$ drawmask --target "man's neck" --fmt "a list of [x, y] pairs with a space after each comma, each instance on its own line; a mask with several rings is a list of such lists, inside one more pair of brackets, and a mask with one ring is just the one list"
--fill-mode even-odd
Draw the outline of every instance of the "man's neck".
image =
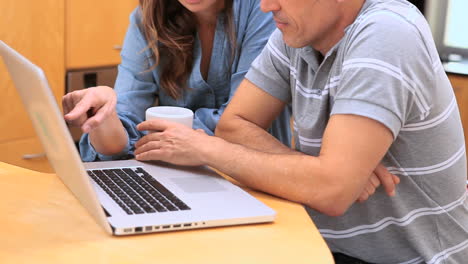
[[323, 38], [321, 42], [314, 44], [313, 47], [317, 50], [324, 56], [342, 39], [345, 33], [345, 29], [354, 22], [364, 4], [365, 0], [355, 0], [353, 1], [344, 1], [340, 3], [339, 9], [342, 15], [338, 22], [333, 26], [333, 30], [328, 31], [326, 34], [326, 38]]

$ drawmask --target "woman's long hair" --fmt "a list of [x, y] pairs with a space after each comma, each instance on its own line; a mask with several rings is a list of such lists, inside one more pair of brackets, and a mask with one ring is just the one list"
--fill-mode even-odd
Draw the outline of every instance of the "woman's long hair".
[[[187, 88], [186, 84], [193, 66], [193, 52], [197, 27], [197, 23], [194, 14], [188, 10], [176, 0], [139, 0], [142, 14], [142, 23], [145, 36], [148, 42], [147, 48], [151, 49], [155, 63], [153, 68], [159, 66], [160, 82], [161, 88], [170, 96], [175, 99], [179, 98], [182, 94], [183, 89]], [[225, 0], [224, 11], [226, 20], [224, 24], [229, 39], [231, 54], [231, 62], [234, 57], [236, 44], [234, 21], [232, 8], [233, 0]], [[160, 60], [163, 55], [164, 59]]]

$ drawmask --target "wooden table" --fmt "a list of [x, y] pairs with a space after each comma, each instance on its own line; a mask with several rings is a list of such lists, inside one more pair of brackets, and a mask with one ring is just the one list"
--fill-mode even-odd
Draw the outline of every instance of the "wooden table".
[[325, 242], [301, 205], [258, 192], [248, 191], [277, 212], [277, 218], [274, 223], [192, 230], [122, 237], [112, 237], [101, 229], [63, 184], [56, 175], [36, 172], [0, 162], [0, 263], [83, 263], [87, 264], [108, 263], [182, 263], [186, 264], [197, 263], [237, 263], [241, 264], [276, 263], [318, 263], [322, 264], [333, 263], [333, 259]]

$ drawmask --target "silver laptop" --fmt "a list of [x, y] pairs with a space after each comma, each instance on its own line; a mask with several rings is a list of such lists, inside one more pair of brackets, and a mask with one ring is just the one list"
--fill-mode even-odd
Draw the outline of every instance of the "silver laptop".
[[58, 176], [99, 224], [109, 233], [117, 235], [157, 232], [274, 221], [275, 212], [247, 193], [206, 167], [183, 167], [160, 163], [145, 163], [134, 160], [82, 163], [59, 108], [52, 94], [43, 71], [0, 40], [0, 55], [5, 63], [13, 81], [45, 150], [48, 158]]

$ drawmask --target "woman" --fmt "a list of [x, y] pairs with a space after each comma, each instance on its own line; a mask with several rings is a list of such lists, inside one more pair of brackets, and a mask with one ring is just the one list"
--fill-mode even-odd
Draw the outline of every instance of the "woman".
[[[251, 63], [261, 51], [275, 27], [270, 14], [261, 13], [258, 0], [140, 0], [140, 6], [130, 15], [130, 23], [121, 54], [122, 59], [114, 89], [107, 87], [95, 87], [67, 94], [63, 99], [65, 118], [69, 123], [80, 126], [85, 133], [80, 142], [80, 151], [83, 161], [122, 159], [133, 155], [134, 145], [144, 134], [135, 128], [144, 119], [145, 110], [154, 105], [156, 99], [159, 105], [187, 107], [194, 111], [194, 129], [203, 129], [207, 134], [212, 135], [218, 121], [230, 98], [248, 70]], [[290, 146], [289, 111], [287, 108], [272, 125], [270, 133], [286, 145]]]

